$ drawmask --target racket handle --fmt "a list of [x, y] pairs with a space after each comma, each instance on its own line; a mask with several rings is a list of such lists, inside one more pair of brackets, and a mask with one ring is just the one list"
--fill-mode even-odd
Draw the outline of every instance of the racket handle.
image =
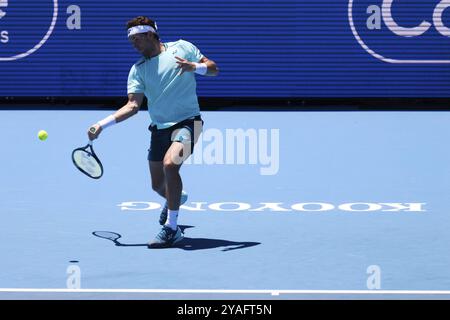
[[[93, 126], [89, 128], [89, 131], [94, 134], [96, 131], [95, 126], [94, 128]], [[89, 140], [88, 145], [92, 146], [93, 144], [93, 140]]]

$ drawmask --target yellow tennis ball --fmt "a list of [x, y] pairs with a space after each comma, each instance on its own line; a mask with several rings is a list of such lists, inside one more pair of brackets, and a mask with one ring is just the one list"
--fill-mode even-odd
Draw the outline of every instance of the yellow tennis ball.
[[48, 133], [44, 130], [40, 130], [38, 133], [38, 138], [42, 141], [46, 140], [48, 137]]

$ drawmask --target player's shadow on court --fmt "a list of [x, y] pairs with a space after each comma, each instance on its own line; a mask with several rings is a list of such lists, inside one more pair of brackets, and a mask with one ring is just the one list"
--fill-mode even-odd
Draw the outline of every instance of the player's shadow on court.
[[[200, 250], [217, 248], [224, 247], [221, 251], [228, 251], [247, 248], [261, 244], [258, 242], [240, 242], [217, 239], [198, 238], [194, 238], [184, 237], [181, 241], [171, 248], [178, 248], [191, 251], [196, 250]], [[97, 237], [108, 240], [112, 241], [116, 246], [127, 247], [135, 247], [140, 246], [147, 247], [147, 243], [141, 244], [127, 244], [119, 242], [121, 235], [117, 233], [109, 231], [95, 231], [91, 233]], [[185, 229], [192, 228], [192, 226], [179, 225], [184, 234]]]

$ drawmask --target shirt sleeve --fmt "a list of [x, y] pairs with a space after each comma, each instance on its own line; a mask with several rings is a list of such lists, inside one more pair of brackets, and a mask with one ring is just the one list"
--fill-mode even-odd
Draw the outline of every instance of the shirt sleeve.
[[136, 65], [133, 65], [129, 73], [127, 85], [127, 92], [128, 94], [133, 93], [144, 93], [145, 89], [144, 81], [143, 81], [142, 77], [139, 72], [139, 71], [136, 67]]
[[187, 60], [191, 61], [192, 62], [197, 62], [203, 58], [204, 57], [203, 55], [197, 47], [193, 44], [187, 41], [184, 41], [184, 45], [186, 49], [187, 53]]

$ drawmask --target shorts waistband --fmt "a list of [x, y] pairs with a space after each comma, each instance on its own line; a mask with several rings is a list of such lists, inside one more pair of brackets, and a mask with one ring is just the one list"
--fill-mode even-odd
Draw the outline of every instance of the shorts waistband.
[[176, 124], [170, 127], [162, 129], [157, 129], [157, 126], [155, 125], [150, 125], [148, 128], [148, 130], [152, 132], [159, 131], [169, 130], [174, 128], [175, 127], [180, 127], [192, 120], [195, 121], [202, 121], [201, 115], [196, 115], [198, 116], [191, 117], [187, 119], [183, 120]]

